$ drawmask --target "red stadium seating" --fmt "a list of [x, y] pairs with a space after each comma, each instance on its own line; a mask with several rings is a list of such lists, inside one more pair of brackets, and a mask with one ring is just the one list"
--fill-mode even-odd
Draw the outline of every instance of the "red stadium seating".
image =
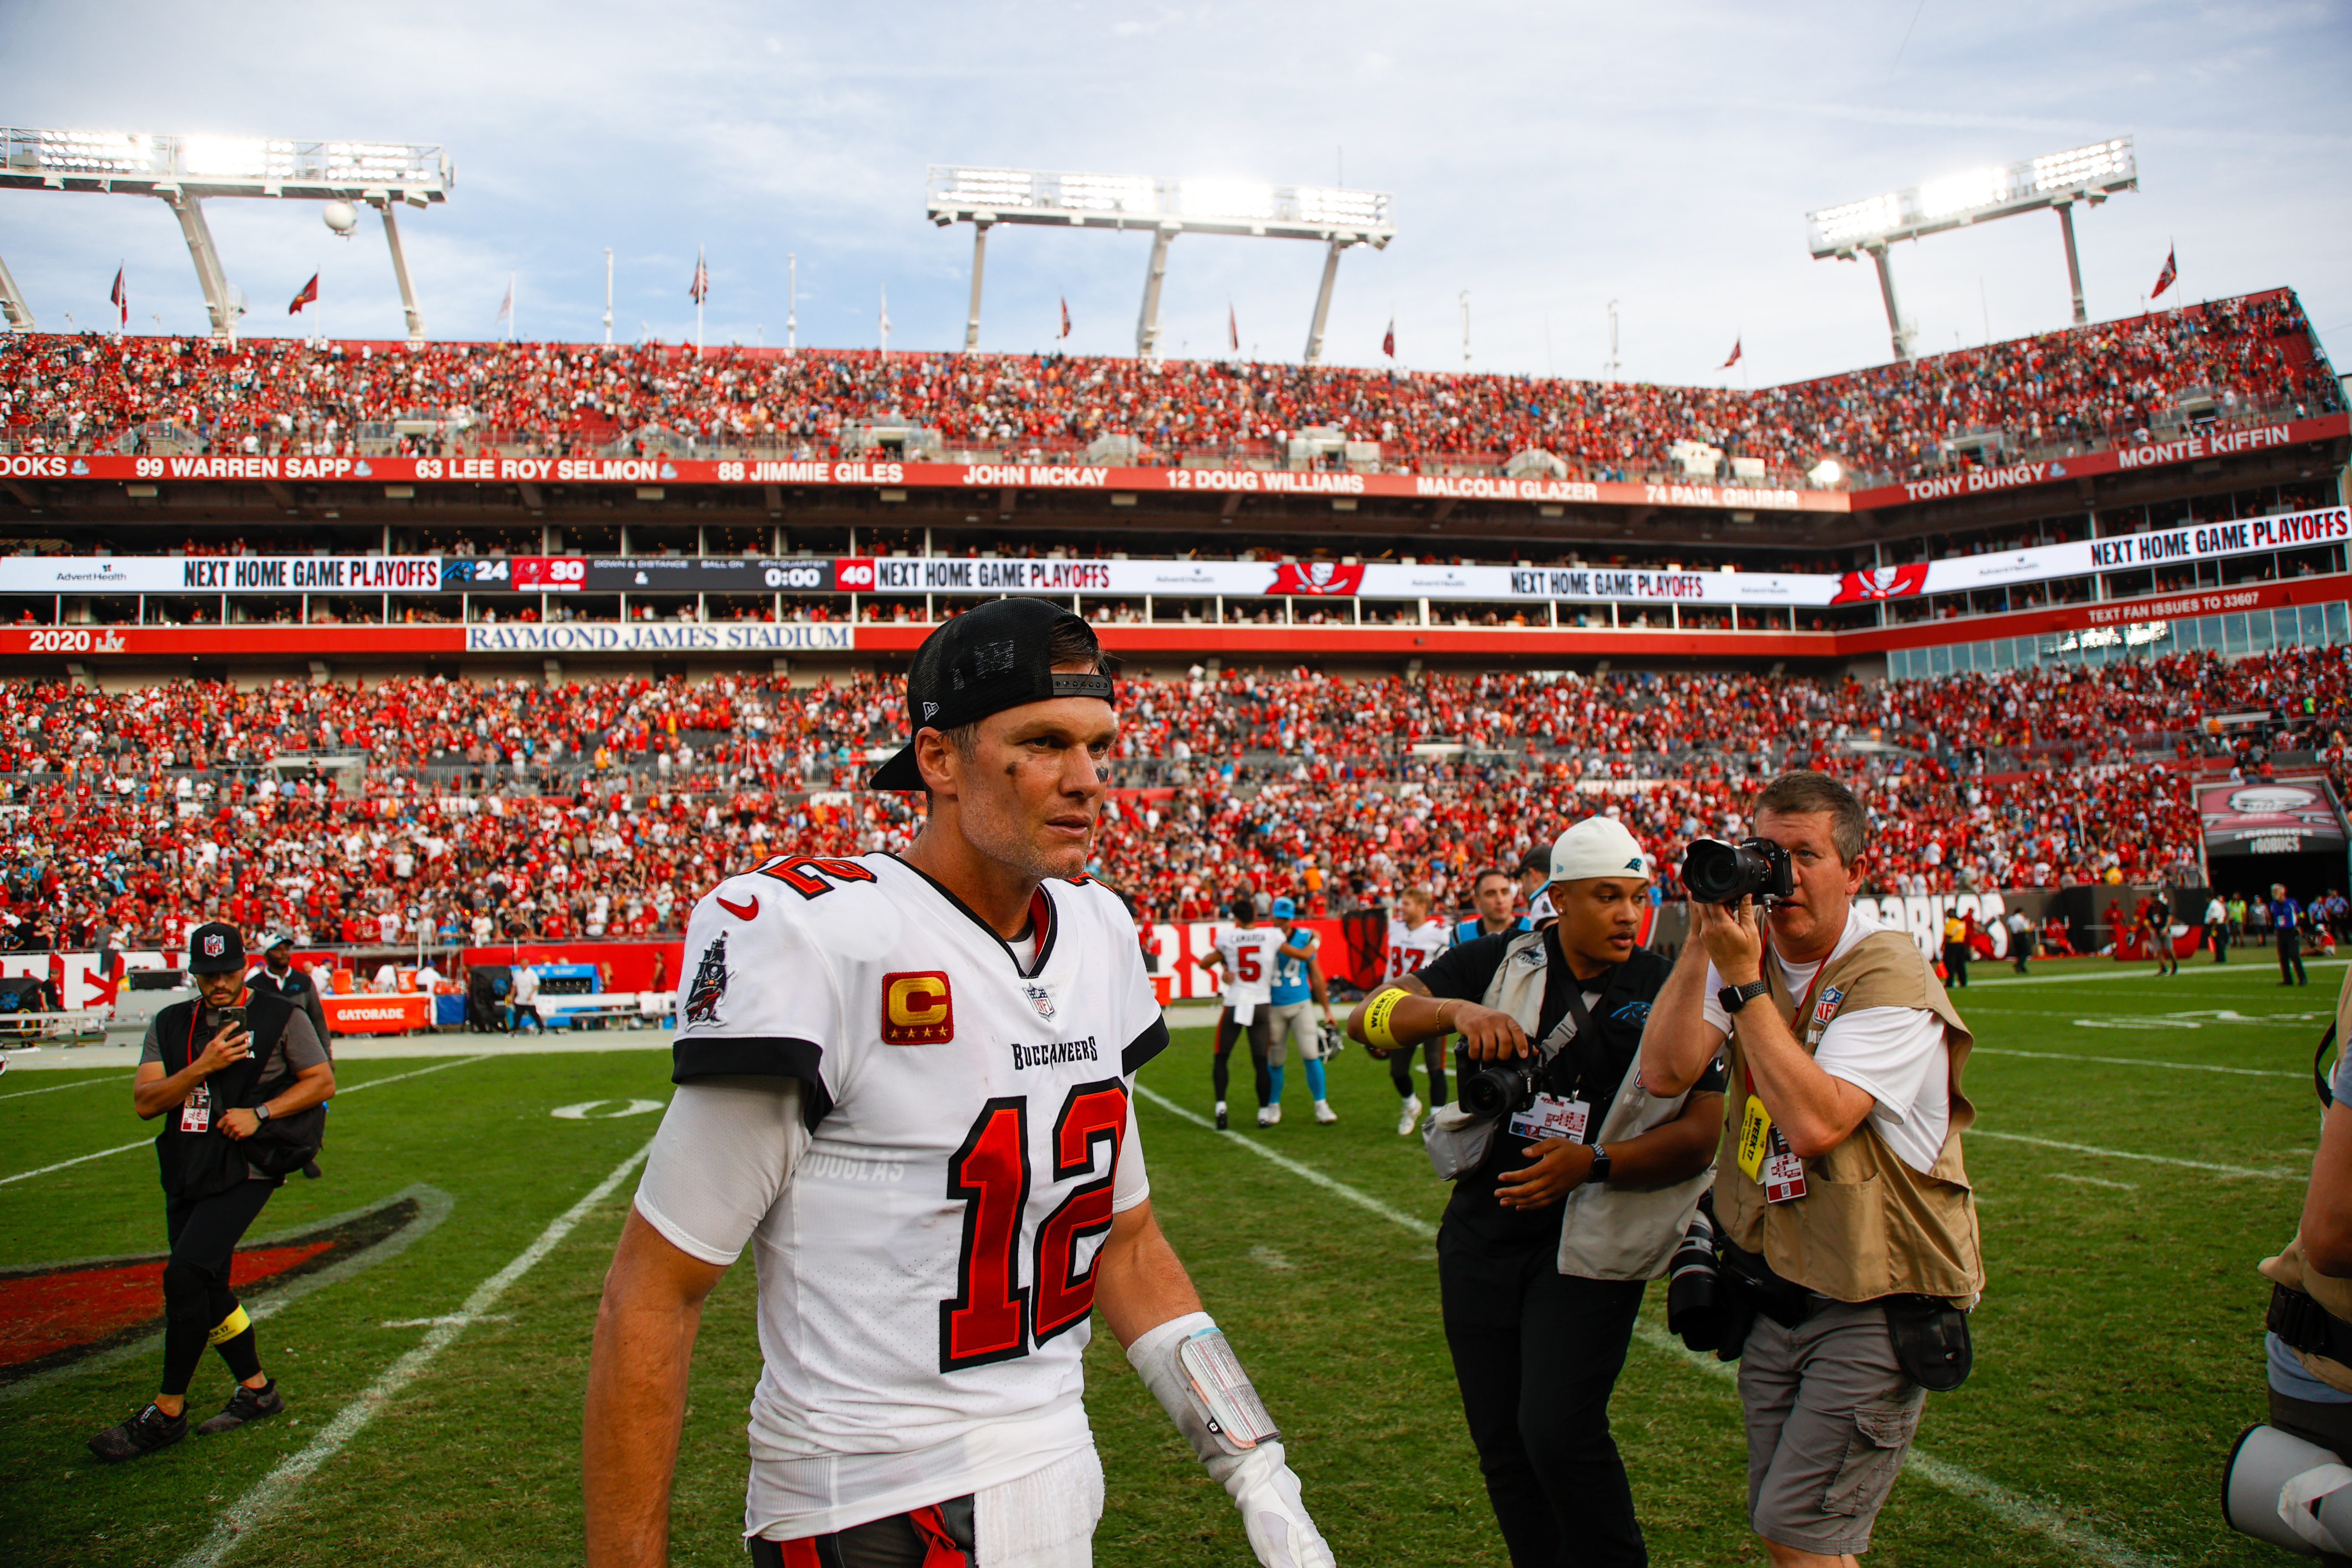
[[[1118, 803], [1098, 845], [1099, 874], [1163, 920], [1205, 915], [1239, 887], [1309, 892], [1328, 910], [1413, 882], [1455, 896], [1480, 866], [1501, 863], [1593, 810], [1617, 811], [1666, 866], [1692, 836], [1724, 833], [1758, 774], [1811, 763], [1851, 779], [1875, 815], [1873, 875], [1882, 890], [1920, 892], [2153, 879], [2196, 858], [2199, 826], [2186, 786], [2195, 770], [2266, 764], [2226, 749], [2203, 721], [2216, 713], [2272, 708], [2341, 781], [2349, 662], [2338, 646], [2222, 662], [2202, 653], [2112, 666], [1864, 685], [1756, 676], [1614, 674], [1587, 681], [1510, 675], [1352, 682], [1297, 672], [1126, 682]], [[102, 918], [146, 945], [171, 947], [204, 918], [303, 929], [314, 942], [413, 942], [419, 914], [436, 941], [674, 932], [696, 895], [774, 845], [833, 854], [902, 847], [919, 826], [919, 801], [854, 792], [874, 754], [901, 734], [898, 683], [864, 675], [808, 689], [738, 676], [709, 682], [278, 684], [249, 691], [189, 680], [124, 695], [22, 679], [0, 682], [0, 829], [11, 837], [0, 909], [18, 938], [81, 945]]]
[[1104, 436], [1133, 438], [1132, 463], [1286, 458], [1285, 439], [1310, 427], [1379, 445], [1381, 467], [1425, 471], [1495, 466], [1527, 447], [1548, 449], [1580, 479], [1682, 473], [1672, 448], [1692, 442], [1762, 483], [1796, 484], [1825, 456], [1840, 460], [1848, 484], [1882, 483], [1979, 458], [1990, 437], [2007, 457], [2069, 454], [2139, 439], [2200, 416], [2231, 424], [2336, 410], [2342, 397], [2294, 296], [2283, 289], [1758, 391], [1213, 362], [726, 349], [698, 360], [680, 347], [544, 344], [311, 344], [262, 338], [230, 348], [197, 339], [11, 336], [0, 342], [0, 449], [339, 453], [455, 449], [576, 454], [654, 448], [716, 455], [838, 456], [864, 422], [919, 426], [965, 457], [1070, 461]]

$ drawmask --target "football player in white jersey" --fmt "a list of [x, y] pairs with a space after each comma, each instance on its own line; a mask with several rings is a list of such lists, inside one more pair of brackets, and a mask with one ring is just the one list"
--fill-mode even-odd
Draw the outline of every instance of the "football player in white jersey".
[[1282, 932], [1275, 926], [1259, 924], [1255, 899], [1246, 893], [1234, 900], [1230, 912], [1235, 923], [1220, 931], [1202, 962], [1221, 974], [1223, 1003], [1215, 1032], [1212, 1068], [1215, 1128], [1222, 1131], [1228, 1126], [1229, 1056], [1237, 1038], [1248, 1038], [1258, 1106], [1257, 1124], [1263, 1128], [1278, 1121], [1278, 1109], [1272, 1084], [1268, 1056], [1273, 1043], [1272, 989], [1277, 950], [1283, 943]]
[[653, 1568], [667, 1562], [670, 1488], [701, 1303], [747, 1245], [756, 1257], [762, 1371], [751, 1405], [745, 1536], [757, 1568], [1087, 1568], [1103, 1484], [1082, 1402], [1082, 1359], [1095, 1309], [1235, 1505], [1259, 1563], [1300, 1568], [1332, 1565], [1263, 1405], [1155, 1223], [1130, 1101], [1134, 1072], [1167, 1042], [1129, 918], [1117, 898], [1081, 876], [1106, 789], [1101, 767], [1118, 733], [1111, 683], [1086, 623], [1045, 600], [1002, 599], [965, 613], [928, 637], [908, 677], [912, 742], [875, 776], [875, 788], [926, 790], [930, 815], [905, 857], [779, 857], [719, 884], [693, 911], [670, 1102], [607, 1277], [589, 1374], [583, 1444], [590, 1568]]
[[1548, 847], [1538, 846], [1528, 849], [1518, 864], [1517, 879], [1520, 892], [1528, 906], [1527, 918], [1532, 926], [1539, 927], [1548, 921], [1558, 918], [1549, 892], [1549, 851]]
[[[1400, 918], [1392, 917], [1388, 925], [1383, 980], [1394, 981], [1416, 971], [1449, 946], [1447, 927], [1432, 918], [1433, 900], [1427, 889], [1416, 888], [1406, 890], [1399, 899]], [[1412, 1047], [1400, 1047], [1388, 1056], [1390, 1073], [1402, 1102], [1397, 1131], [1401, 1135], [1411, 1134], [1423, 1108], [1412, 1082]], [[1430, 1103], [1443, 1106], [1448, 1100], [1444, 1038], [1438, 1037], [1422, 1044], [1421, 1049], [1433, 1091]]]

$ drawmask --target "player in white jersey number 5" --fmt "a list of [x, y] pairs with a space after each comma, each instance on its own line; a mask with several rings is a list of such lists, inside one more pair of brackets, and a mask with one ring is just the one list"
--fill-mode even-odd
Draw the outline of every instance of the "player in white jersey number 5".
[[745, 1531], [754, 1568], [1087, 1568], [1103, 1483], [1082, 1402], [1082, 1357], [1095, 1310], [1235, 1505], [1259, 1563], [1290, 1568], [1332, 1565], [1267, 1413], [1154, 1220], [1130, 1102], [1134, 1073], [1168, 1038], [1124, 906], [1082, 875], [1105, 792], [1102, 765], [1118, 733], [1112, 685], [1086, 623], [1046, 601], [1008, 598], [971, 610], [931, 634], [915, 658], [907, 686], [912, 742], [876, 775], [874, 787], [927, 791], [929, 821], [905, 857], [777, 857], [701, 899], [690, 919], [671, 1101], [605, 1282], [589, 1376], [583, 1444], [590, 1568], [653, 1568], [667, 1562], [669, 1498], [694, 1342], [705, 1297], [747, 1246], [756, 1260], [762, 1373], [752, 1399]]

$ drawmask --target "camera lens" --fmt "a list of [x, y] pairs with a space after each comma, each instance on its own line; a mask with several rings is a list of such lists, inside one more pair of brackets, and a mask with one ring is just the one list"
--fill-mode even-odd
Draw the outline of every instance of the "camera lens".
[[1461, 1089], [1461, 1103], [1466, 1112], [1475, 1119], [1487, 1120], [1523, 1107], [1532, 1097], [1532, 1078], [1528, 1068], [1496, 1063], [1466, 1078]]
[[1714, 904], [1728, 903], [1742, 896], [1747, 877], [1740, 847], [1713, 840], [1699, 840], [1690, 845], [1683, 863], [1681, 878], [1694, 900]]

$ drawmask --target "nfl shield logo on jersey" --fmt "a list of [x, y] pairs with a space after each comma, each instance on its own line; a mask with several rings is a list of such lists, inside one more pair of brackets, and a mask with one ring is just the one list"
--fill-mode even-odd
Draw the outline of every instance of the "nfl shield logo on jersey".
[[688, 1023], [714, 1024], [718, 1022], [718, 1008], [725, 994], [728, 980], [725, 937], [723, 933], [711, 942], [701, 956], [685, 998], [685, 1016]]
[[1050, 994], [1046, 988], [1034, 983], [1024, 983], [1024, 992], [1042, 1019], [1050, 1021], [1055, 1016], [1055, 1008]]

